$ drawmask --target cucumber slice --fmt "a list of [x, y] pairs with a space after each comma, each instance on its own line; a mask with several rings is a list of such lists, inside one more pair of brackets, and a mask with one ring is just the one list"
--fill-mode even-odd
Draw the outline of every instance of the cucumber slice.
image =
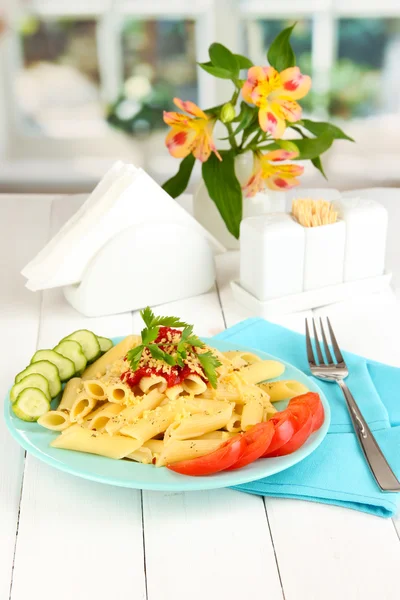
[[34, 422], [38, 420], [38, 418], [50, 410], [50, 403], [44, 392], [37, 388], [25, 388], [18, 396], [15, 403], [12, 406], [12, 410], [17, 417], [25, 421]]
[[35, 363], [30, 364], [26, 369], [18, 374], [15, 379], [15, 383], [19, 383], [23, 378], [34, 373], [38, 373], [42, 375], [48, 380], [49, 386], [50, 394], [52, 398], [56, 397], [61, 391], [61, 383], [59, 375], [58, 368], [52, 363], [46, 360], [42, 360]]
[[61, 341], [69, 340], [73, 340], [78, 342], [81, 346], [84, 354], [88, 362], [92, 362], [98, 358], [101, 354], [100, 346], [98, 341], [96, 335], [90, 331], [86, 330], [78, 330], [67, 336]]
[[113, 347], [113, 343], [111, 339], [100, 336], [97, 336], [97, 337], [100, 347], [101, 352], [104, 353], [111, 349]]
[[66, 381], [73, 377], [75, 373], [75, 366], [72, 360], [64, 356], [53, 350], [38, 350], [34, 355], [31, 360], [31, 364], [44, 360], [48, 361], [52, 363], [57, 367], [61, 382]]
[[83, 352], [82, 347], [77, 341], [71, 340], [64, 340], [57, 345], [54, 349], [55, 351], [69, 359], [72, 360], [75, 366], [75, 374], [81, 374], [85, 369], [87, 364], [87, 360]]
[[38, 373], [33, 373], [33, 374], [26, 376], [13, 386], [10, 392], [10, 399], [13, 404], [16, 401], [18, 396], [24, 389], [29, 388], [36, 388], [41, 390], [46, 396], [50, 401], [51, 399], [49, 388], [49, 384], [46, 378], [42, 375]]

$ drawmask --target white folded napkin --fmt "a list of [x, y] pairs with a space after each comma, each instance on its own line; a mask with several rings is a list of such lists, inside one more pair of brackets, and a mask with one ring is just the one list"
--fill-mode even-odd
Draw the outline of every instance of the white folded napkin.
[[118, 161], [106, 174], [83, 205], [42, 250], [22, 269], [22, 273], [28, 280], [25, 287], [33, 291], [58, 287], [79, 283], [91, 260], [102, 247], [117, 234], [133, 225], [155, 220], [159, 221], [166, 220], [166, 235], [168, 234], [167, 222], [174, 222], [189, 226], [208, 238], [214, 251], [218, 253], [224, 250], [222, 246], [192, 217], [174, 200], [143, 170]]

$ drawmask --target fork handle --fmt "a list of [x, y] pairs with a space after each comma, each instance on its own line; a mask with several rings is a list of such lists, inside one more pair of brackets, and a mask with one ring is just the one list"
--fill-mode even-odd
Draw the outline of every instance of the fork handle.
[[375, 438], [369, 428], [356, 402], [349, 389], [344, 381], [337, 381], [343, 392], [355, 431], [359, 442], [372, 473], [377, 483], [382, 491], [393, 492], [400, 492], [400, 483], [391, 468], [383, 454]]

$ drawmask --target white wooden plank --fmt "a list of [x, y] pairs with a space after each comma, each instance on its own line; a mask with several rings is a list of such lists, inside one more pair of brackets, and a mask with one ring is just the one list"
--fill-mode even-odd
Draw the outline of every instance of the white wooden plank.
[[[205, 493], [169, 494], [143, 492], [147, 583], [149, 600], [186, 600], [230, 598], [237, 600], [250, 591], [256, 592], [263, 588], [268, 577], [268, 593], [270, 600], [283, 599], [274, 553], [263, 504], [260, 498], [249, 497], [232, 490], [216, 490]], [[196, 333], [205, 336], [212, 335], [223, 329], [224, 324], [217, 294], [215, 290], [207, 294], [154, 308], [156, 314], [180, 316], [188, 322], [194, 324]], [[137, 312], [134, 316], [134, 330], [139, 331], [142, 325]], [[237, 569], [232, 570], [232, 564], [238, 565]], [[252, 549], [246, 553], [245, 548]]]
[[[16, 373], [24, 368], [36, 348], [38, 332], [41, 294], [34, 294], [25, 289], [24, 280], [19, 273], [22, 268], [47, 240], [49, 225], [51, 199], [13, 196], [1, 196], [0, 201], [0, 271], [1, 275], [0, 294], [0, 329], [1, 333], [0, 358], [0, 385], [2, 398], [11, 385]], [[4, 419], [0, 418], [0, 561], [0, 598], [8, 598], [10, 586], [23, 470], [24, 453], [6, 430]]]
[[[145, 598], [145, 584], [142, 527], [141, 492], [115, 488], [86, 481], [54, 470], [28, 455], [26, 463], [18, 540], [16, 550], [12, 595], [12, 600], [24, 600], [31, 595], [33, 581], [40, 581], [40, 600], [52, 600], [56, 589], [59, 600], [69, 600], [73, 597], [125, 600], [127, 596], [127, 589], [133, 598]], [[67, 304], [59, 291], [53, 290], [44, 293], [44, 298], [38, 347], [52, 347], [61, 337], [74, 330], [84, 327], [104, 335], [130, 334], [132, 321], [131, 313], [114, 317], [88, 319], [79, 314]], [[58, 229], [62, 221], [76, 209], [75, 202], [69, 204], [66, 198], [62, 204], [56, 203], [53, 213], [52, 234]], [[105, 565], [105, 572], [101, 571], [101, 565]], [[42, 577], [44, 567], [46, 575]]]
[[335, 600], [343, 598], [355, 600], [368, 599], [397, 600], [399, 596], [398, 587], [398, 566], [400, 559], [400, 544], [391, 520], [377, 517], [348, 509], [285, 499], [266, 499], [266, 503], [286, 600]]
[[[391, 520], [386, 520], [343, 508], [298, 501], [270, 498], [265, 502], [286, 600], [331, 600], [343, 597], [355, 599], [380, 597], [390, 600], [398, 597], [397, 575], [394, 565], [399, 560], [400, 544]], [[231, 263], [230, 272], [228, 268], [219, 276], [222, 286], [220, 295], [226, 322], [231, 325], [238, 320], [238, 310], [227, 284], [227, 278], [235, 274], [235, 266]], [[347, 336], [343, 341], [343, 346], [351, 350], [348, 342], [360, 335], [360, 327], [352, 334], [352, 319], [357, 313], [357, 307], [352, 314], [350, 308], [342, 307], [344, 318], [349, 309], [351, 315], [347, 322]], [[279, 319], [281, 325], [303, 332], [303, 315], [291, 315]], [[367, 318], [367, 308], [364, 315], [364, 344], [368, 337], [371, 318]], [[373, 344], [375, 340], [371, 336], [370, 347], [364, 345], [364, 353], [373, 354]], [[233, 260], [228, 256], [223, 256], [223, 261]], [[339, 307], [329, 307], [329, 313]], [[375, 320], [380, 311], [376, 307]], [[340, 340], [344, 332], [340, 331]], [[334, 317], [335, 329], [337, 321]]]
[[267, 597], [271, 600], [283, 598], [263, 503], [259, 498], [227, 489], [207, 492], [181, 494], [161, 493], [145, 493], [144, 498], [144, 518], [146, 537], [146, 561], [148, 581], [148, 600], [209, 600], [253, 598]]

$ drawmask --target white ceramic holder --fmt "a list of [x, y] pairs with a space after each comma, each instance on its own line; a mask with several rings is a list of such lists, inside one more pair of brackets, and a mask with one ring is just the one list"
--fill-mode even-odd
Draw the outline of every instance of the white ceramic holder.
[[206, 238], [191, 227], [163, 220], [162, 222], [150, 222], [137, 224], [119, 233], [105, 244], [91, 260], [87, 266], [80, 283], [63, 287], [64, 296], [73, 307], [85, 316], [94, 317], [120, 313], [139, 309], [149, 305], [153, 306], [205, 293], [213, 286], [215, 279], [214, 254]]

